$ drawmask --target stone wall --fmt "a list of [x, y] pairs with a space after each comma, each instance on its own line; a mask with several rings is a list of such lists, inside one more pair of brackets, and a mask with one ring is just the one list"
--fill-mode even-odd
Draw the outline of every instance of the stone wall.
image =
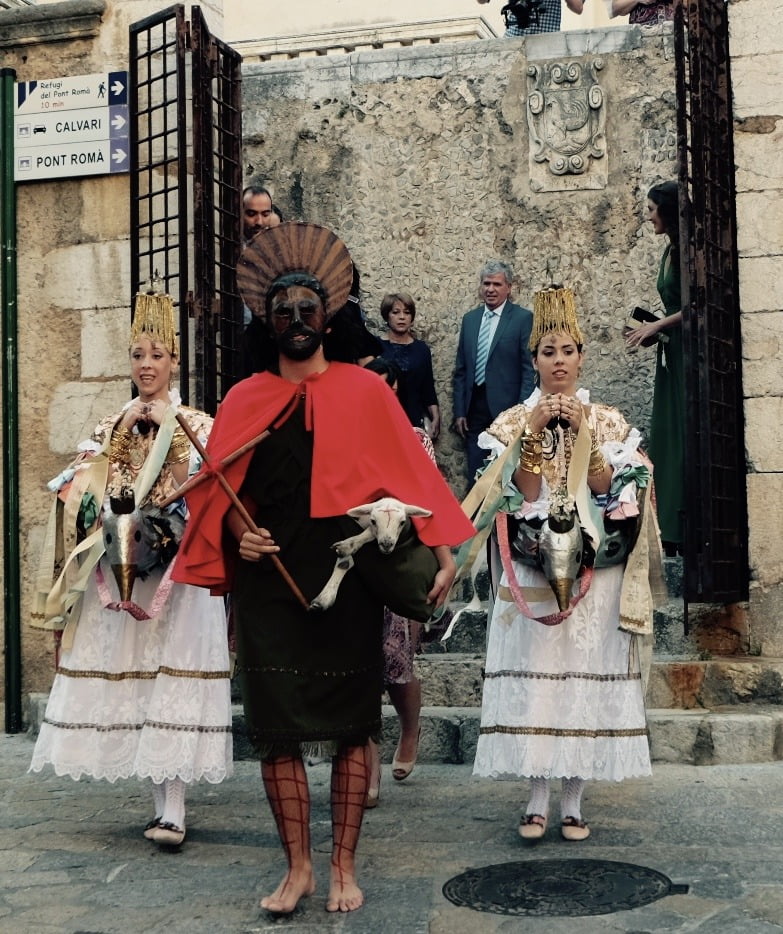
[[783, 553], [780, 530], [783, 495], [783, 313], [783, 70], [783, 36], [780, 29], [767, 28], [779, 9], [772, 0], [737, 0], [730, 5], [730, 42], [732, 61], [739, 267], [743, 342], [743, 369], [745, 402], [751, 575], [750, 624], [752, 647], [766, 655], [783, 656]]
[[[128, 298], [130, 279], [129, 222], [129, 175], [106, 175], [93, 178], [56, 179], [17, 185], [18, 328], [19, 415], [22, 606], [23, 693], [48, 689], [53, 672], [51, 635], [29, 629], [30, 599], [51, 497], [44, 484], [60, 472], [72, 456], [78, 441], [89, 436], [101, 416], [118, 409], [128, 399], [130, 386], [127, 347], [129, 320]], [[154, 0], [66, 0], [0, 13], [0, 65], [16, 70], [17, 80], [33, 80], [128, 69], [128, 25], [165, 8]], [[222, 1], [210, 0], [202, 6], [211, 28], [219, 33], [222, 23]], [[4, 671], [0, 671], [0, 703], [4, 692]]]
[[[646, 426], [651, 398], [652, 352], [627, 355], [620, 335], [627, 314], [636, 303], [659, 309], [655, 280], [663, 245], [645, 222], [646, 192], [652, 183], [675, 175], [674, 85], [670, 26], [644, 29], [624, 27], [546, 35], [516, 40], [494, 40], [245, 66], [243, 73], [245, 176], [266, 182], [287, 218], [312, 220], [334, 227], [346, 241], [361, 272], [364, 308], [380, 327], [379, 304], [386, 291], [408, 290], [417, 302], [416, 333], [432, 345], [439, 396], [446, 424], [451, 422], [451, 378], [461, 316], [477, 302], [477, 271], [484, 260], [497, 257], [511, 262], [517, 274], [516, 300], [529, 307], [534, 290], [554, 280], [574, 287], [589, 337], [584, 379], [597, 398], [619, 405], [637, 425]], [[575, 183], [575, 190], [532, 191], [526, 97], [530, 89], [528, 66], [552, 61], [588, 64], [598, 60], [604, 100], [606, 155], [601, 163], [606, 187], [582, 188], [578, 176], [563, 178], [563, 188]], [[447, 429], [437, 446], [440, 466], [459, 493], [463, 487], [463, 460], [459, 438]]]

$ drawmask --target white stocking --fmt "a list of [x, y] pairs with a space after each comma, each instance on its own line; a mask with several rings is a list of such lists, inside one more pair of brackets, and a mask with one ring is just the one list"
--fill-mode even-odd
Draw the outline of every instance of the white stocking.
[[546, 817], [548, 816], [550, 787], [549, 780], [542, 777], [533, 777], [531, 780], [531, 793], [526, 812], [527, 815], [536, 814]]
[[165, 791], [164, 784], [152, 782], [152, 791], [154, 806], [154, 817], [159, 820], [162, 817], [165, 805]]
[[162, 817], [162, 823], [170, 823], [180, 829], [185, 829], [185, 800], [186, 784], [179, 778], [165, 780], [165, 806]]
[[561, 817], [564, 819], [568, 817], [573, 817], [581, 820], [581, 799], [585, 784], [584, 779], [577, 777], [567, 778], [562, 778], [561, 807]]

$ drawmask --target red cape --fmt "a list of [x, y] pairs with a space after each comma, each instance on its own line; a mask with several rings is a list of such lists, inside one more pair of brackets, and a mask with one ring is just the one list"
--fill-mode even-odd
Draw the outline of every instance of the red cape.
[[[432, 518], [414, 520], [420, 538], [426, 545], [458, 545], [476, 532], [418, 439], [396, 397], [383, 380], [355, 365], [331, 363], [327, 370], [294, 384], [270, 373], [259, 373], [233, 386], [218, 410], [207, 448], [213, 466], [273, 424], [298, 394], [306, 396], [306, 424], [314, 433], [310, 515], [315, 518], [343, 515], [350, 508], [388, 495], [432, 511]], [[190, 517], [172, 574], [174, 581], [208, 587], [217, 594], [230, 591], [235, 547], [225, 550], [224, 519], [231, 502], [214, 475], [186, 494]], [[252, 455], [252, 449], [222, 471], [233, 489], [239, 492]]]

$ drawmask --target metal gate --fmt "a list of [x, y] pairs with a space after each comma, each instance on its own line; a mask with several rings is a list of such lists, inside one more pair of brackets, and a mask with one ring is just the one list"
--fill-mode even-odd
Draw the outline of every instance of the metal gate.
[[722, 0], [678, 0], [675, 12], [675, 55], [676, 63], [680, 200], [680, 227], [686, 403], [686, 442], [685, 601], [729, 603], [748, 598], [748, 542], [738, 274], [736, 239], [733, 135], [727, 4]]
[[199, 7], [191, 8], [192, 22], [185, 21], [184, 4], [178, 4], [130, 26], [131, 258], [132, 296], [154, 277], [160, 277], [178, 307], [180, 338], [180, 389], [183, 400], [213, 413], [238, 372], [243, 310], [233, 275], [240, 243], [241, 157], [241, 55], [211, 35]]

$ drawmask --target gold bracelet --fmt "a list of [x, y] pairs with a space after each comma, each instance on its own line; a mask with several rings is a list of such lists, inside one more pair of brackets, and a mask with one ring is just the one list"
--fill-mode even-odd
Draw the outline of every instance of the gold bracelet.
[[182, 428], [178, 427], [173, 434], [166, 460], [167, 463], [172, 464], [183, 463], [190, 459], [190, 443]]
[[528, 439], [538, 441], [543, 441], [545, 434], [543, 430], [538, 432], [532, 432], [529, 427], [524, 429], [522, 436], [523, 442]]
[[519, 463], [519, 468], [527, 472], [535, 474], [540, 474], [541, 471], [542, 457], [540, 453], [536, 454], [523, 450]]
[[588, 476], [597, 476], [603, 473], [607, 467], [607, 463], [601, 451], [597, 446], [592, 446], [590, 454], [590, 458], [588, 468]]

